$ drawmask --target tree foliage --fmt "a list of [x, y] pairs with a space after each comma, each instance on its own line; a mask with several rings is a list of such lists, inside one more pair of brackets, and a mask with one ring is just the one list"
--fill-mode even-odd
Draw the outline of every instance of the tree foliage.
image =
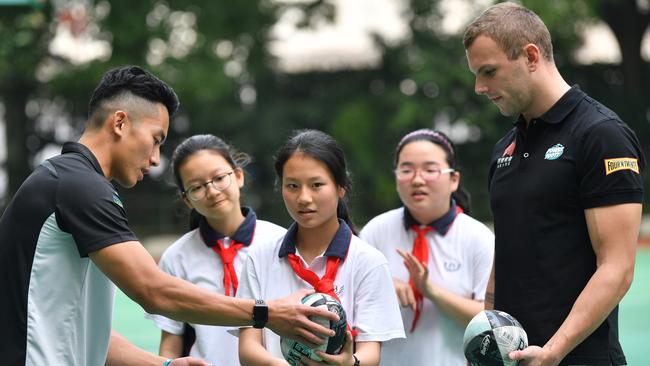
[[[197, 133], [214, 133], [256, 158], [248, 169], [244, 202], [254, 207], [262, 217], [285, 225], [289, 221], [278, 192], [274, 189], [273, 154], [294, 128], [317, 128], [334, 135], [345, 147], [353, 179], [352, 210], [358, 224], [383, 211], [399, 205], [392, 174], [394, 147], [401, 136], [415, 128], [430, 127], [442, 129], [460, 142], [458, 146], [463, 182], [473, 195], [474, 214], [481, 219], [490, 220], [487, 192], [486, 164], [494, 142], [511, 126], [486, 99], [473, 93], [473, 75], [468, 71], [461, 36], [448, 34], [440, 27], [444, 16], [437, 0], [410, 0], [404, 18], [409, 22], [410, 36], [398, 44], [388, 44], [377, 34], [374, 39], [382, 54], [381, 63], [371, 69], [282, 73], [268, 48], [272, 27], [283, 12], [298, 6], [304, 17], [300, 25], [307, 28], [318, 22], [336, 20], [332, 1], [295, 2], [255, 1], [218, 2], [179, 0], [172, 1], [94, 1], [91, 12], [101, 31], [98, 36], [112, 44], [111, 57], [78, 66], [50, 55], [47, 46], [52, 36], [53, 9], [2, 8], [0, 23], [0, 97], [5, 106], [8, 138], [10, 192], [14, 191], [30, 169], [29, 162], [39, 148], [50, 142], [59, 143], [66, 137], [38, 126], [42, 116], [25, 114], [29, 102], [39, 98], [54, 100], [62, 107], [71, 131], [82, 131], [88, 97], [105, 69], [124, 64], [142, 64], [173, 86], [181, 98], [181, 110], [173, 120], [163, 154], [167, 157], [182, 138]], [[629, 6], [635, 0], [626, 0], [621, 4], [609, 0], [545, 1], [524, 0], [524, 4], [539, 13], [551, 29], [559, 68], [571, 84], [577, 82], [589, 93], [621, 114], [637, 131], [647, 151], [649, 140], [646, 100], [641, 96], [648, 93], [647, 62], [642, 62], [639, 52], [623, 51], [623, 65], [578, 66], [570, 55], [580, 44], [577, 27], [601, 18], [614, 28], [619, 40], [637, 35], [647, 24], [647, 13]], [[183, 231], [186, 218], [166, 173], [144, 181], [132, 190], [122, 190], [131, 218], [140, 233]], [[611, 16], [613, 6], [625, 11], [635, 26], [623, 24]], [[44, 64], [57, 71], [48, 78], [36, 78]], [[42, 108], [40, 114], [52, 112]]]

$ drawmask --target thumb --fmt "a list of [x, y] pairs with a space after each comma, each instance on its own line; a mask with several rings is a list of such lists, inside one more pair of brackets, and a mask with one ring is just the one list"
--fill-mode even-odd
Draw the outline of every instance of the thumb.
[[522, 350], [511, 351], [508, 355], [508, 357], [512, 360], [520, 360], [528, 358], [531, 355], [532, 351], [531, 347], [527, 347]]

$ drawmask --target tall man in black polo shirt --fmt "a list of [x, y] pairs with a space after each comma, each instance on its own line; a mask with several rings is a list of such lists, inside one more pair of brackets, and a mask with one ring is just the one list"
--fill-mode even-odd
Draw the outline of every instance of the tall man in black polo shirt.
[[190, 358], [167, 360], [139, 349], [111, 330], [114, 283], [149, 312], [194, 323], [237, 326], [251, 324], [260, 328], [266, 324], [277, 333], [300, 340], [323, 343], [313, 332], [333, 336], [332, 331], [309, 320], [307, 316], [321, 316], [336, 320], [335, 314], [299, 304], [298, 299], [306, 293], [264, 304], [254, 300], [238, 299], [213, 293], [162, 272], [128, 227], [123, 203], [110, 181], [114, 180], [124, 187], [132, 187], [154, 166], [160, 163], [160, 148], [167, 134], [170, 117], [178, 107], [178, 98], [169, 86], [139, 67], [127, 66], [106, 72], [89, 103], [89, 117], [79, 142], [66, 142], [61, 155], [45, 161], [24, 182], [0, 219], [0, 282], [2, 289], [0, 300], [0, 323], [3, 327], [3, 339], [0, 343], [0, 365], [97, 366], [105, 365], [206, 366], [205, 362]]
[[475, 91], [488, 97], [505, 116], [518, 116], [514, 128], [496, 144], [490, 165], [489, 186], [496, 236], [495, 262], [488, 292], [492, 292], [494, 308], [508, 312], [520, 321], [528, 333], [531, 346], [521, 351], [511, 352], [510, 357], [521, 361], [520, 365], [625, 365], [626, 361], [618, 340], [617, 305], [629, 288], [633, 276], [635, 249], [640, 223], [643, 188], [640, 172], [645, 163], [635, 135], [616, 114], [575, 87], [569, 87], [554, 65], [550, 33], [540, 18], [530, 10], [512, 3], [500, 3], [489, 8], [468, 26], [464, 38], [469, 67], [476, 77]]

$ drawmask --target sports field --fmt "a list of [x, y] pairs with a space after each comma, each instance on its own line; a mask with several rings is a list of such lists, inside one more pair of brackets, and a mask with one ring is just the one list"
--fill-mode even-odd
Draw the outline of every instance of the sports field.
[[[634, 282], [630, 290], [622, 302], [620, 308], [620, 338], [630, 366], [641, 366], [650, 365], [650, 353], [647, 349], [650, 345], [650, 293], [648, 285], [650, 281], [650, 247], [638, 250]], [[114, 317], [114, 328], [136, 345], [152, 352], [157, 352], [159, 341], [159, 332], [149, 320], [144, 318], [142, 309], [122, 293], [118, 291], [116, 298]]]

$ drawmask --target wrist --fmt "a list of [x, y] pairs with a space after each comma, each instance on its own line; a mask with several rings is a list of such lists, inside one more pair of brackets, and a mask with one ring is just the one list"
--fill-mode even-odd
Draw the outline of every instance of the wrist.
[[172, 362], [173, 364], [173, 359], [168, 359], [164, 361], [162, 365], [163, 366], [171, 366]]
[[253, 323], [253, 327], [257, 329], [261, 329], [265, 327], [268, 322], [269, 318], [269, 311], [268, 306], [262, 299], [256, 299], [253, 308], [252, 317]]

